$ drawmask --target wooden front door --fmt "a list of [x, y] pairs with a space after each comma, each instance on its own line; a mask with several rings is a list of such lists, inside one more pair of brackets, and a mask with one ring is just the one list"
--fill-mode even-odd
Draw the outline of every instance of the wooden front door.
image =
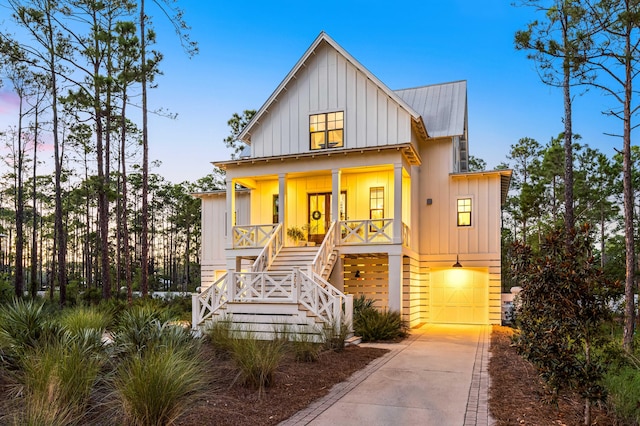
[[331, 205], [331, 192], [327, 193], [320, 193], [308, 194], [308, 221], [309, 225], [308, 234], [308, 242], [314, 242], [321, 245], [327, 230], [330, 225]]

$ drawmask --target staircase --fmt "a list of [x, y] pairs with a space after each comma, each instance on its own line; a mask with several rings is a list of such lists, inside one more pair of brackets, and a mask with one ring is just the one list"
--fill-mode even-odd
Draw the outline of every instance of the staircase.
[[250, 331], [253, 336], [260, 339], [271, 339], [289, 334], [299, 336], [305, 334], [307, 339], [321, 341], [323, 328], [343, 322], [350, 324], [352, 313], [352, 296], [346, 296], [331, 286], [326, 280], [330, 275], [338, 256], [337, 252], [319, 247], [282, 247], [272, 259], [266, 271], [235, 272], [231, 271], [214, 283], [201, 294], [193, 296], [193, 328], [206, 327], [207, 323], [230, 317], [233, 325], [232, 329], [239, 331]]

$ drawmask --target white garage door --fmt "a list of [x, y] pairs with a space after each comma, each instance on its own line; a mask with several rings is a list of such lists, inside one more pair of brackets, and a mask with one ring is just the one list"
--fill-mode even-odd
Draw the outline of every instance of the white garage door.
[[488, 272], [486, 268], [475, 269], [471, 268], [456, 268], [452, 269], [432, 270], [431, 274], [430, 295], [430, 312], [431, 322], [436, 323], [463, 324], [488, 324]]

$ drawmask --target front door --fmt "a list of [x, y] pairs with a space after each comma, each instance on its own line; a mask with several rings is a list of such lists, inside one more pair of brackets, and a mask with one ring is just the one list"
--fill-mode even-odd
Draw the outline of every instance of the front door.
[[321, 245], [327, 230], [330, 225], [331, 205], [331, 192], [327, 193], [320, 193], [308, 194], [308, 211], [309, 217], [308, 242], [314, 242]]

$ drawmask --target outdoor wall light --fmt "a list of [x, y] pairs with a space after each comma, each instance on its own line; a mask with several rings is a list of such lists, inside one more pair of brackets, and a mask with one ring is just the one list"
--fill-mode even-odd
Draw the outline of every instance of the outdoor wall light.
[[358, 270], [356, 270], [355, 274], [355, 278], [360, 278], [360, 271]]
[[455, 263], [451, 266], [454, 268], [462, 268], [462, 266], [459, 261], [458, 255], [456, 255], [456, 263]]

